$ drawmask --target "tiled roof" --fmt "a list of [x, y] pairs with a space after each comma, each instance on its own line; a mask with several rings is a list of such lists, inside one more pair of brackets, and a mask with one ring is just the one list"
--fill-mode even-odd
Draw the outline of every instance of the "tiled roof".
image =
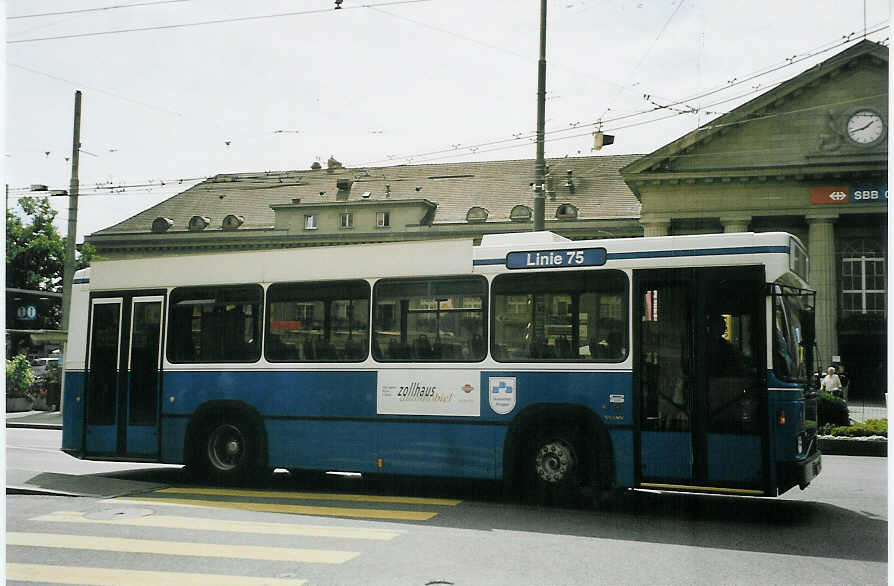
[[[227, 174], [218, 175], [96, 234], [150, 233], [153, 220], [158, 217], [170, 218], [175, 223], [170, 231], [185, 231], [190, 218], [196, 215], [210, 218], [209, 230], [220, 229], [223, 218], [231, 214], [244, 217], [244, 223], [239, 230], [270, 228], [275, 223], [272, 205], [293, 203], [297, 198], [306, 203], [386, 199], [386, 189], [391, 200], [424, 199], [437, 203], [434, 224], [465, 222], [467, 211], [475, 205], [489, 210], [488, 222], [508, 222], [513, 206], [523, 204], [533, 207], [533, 195], [530, 187], [534, 179], [534, 162], [530, 160], [408, 165], [372, 168], [346, 168]], [[578, 208], [578, 219], [639, 218], [640, 204], [619, 173], [619, 169], [637, 160], [641, 155], [590, 156], [548, 160], [555, 198], [546, 200], [545, 218], [554, 218], [558, 206], [568, 202]], [[350, 190], [338, 190], [338, 180], [352, 181]], [[573, 192], [565, 186], [568, 170], [572, 170]]]

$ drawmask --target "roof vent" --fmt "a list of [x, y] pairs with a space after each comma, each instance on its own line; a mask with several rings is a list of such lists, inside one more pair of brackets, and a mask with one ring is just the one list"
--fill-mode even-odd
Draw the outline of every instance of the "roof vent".
[[489, 214], [488, 210], [482, 207], [478, 206], [474, 206], [467, 211], [466, 220], [470, 223], [478, 223], [485, 222]]
[[151, 227], [151, 231], [154, 233], [163, 233], [168, 231], [174, 225], [174, 221], [172, 219], [164, 217], [158, 217], [153, 220]]
[[532, 216], [532, 212], [531, 208], [523, 204], [519, 204], [512, 208], [510, 215], [510, 220], [516, 222], [526, 222], [530, 221]]
[[200, 231], [205, 229], [210, 223], [210, 218], [203, 216], [195, 215], [190, 218], [188, 225], [189, 231]]
[[364, 199], [369, 199], [371, 195], [371, 193], [370, 191], [366, 191], [360, 196]]
[[316, 161], [312, 163], [310, 168], [313, 170], [317, 170], [321, 169], [321, 165], [320, 162]]
[[577, 207], [569, 203], [566, 203], [559, 205], [556, 211], [556, 219], [574, 219], [578, 217], [578, 211]]
[[235, 230], [239, 228], [244, 222], [244, 217], [231, 214], [223, 218], [222, 227], [225, 230]]
[[301, 202], [301, 198], [292, 198], [291, 201], [292, 204], [300, 204]]

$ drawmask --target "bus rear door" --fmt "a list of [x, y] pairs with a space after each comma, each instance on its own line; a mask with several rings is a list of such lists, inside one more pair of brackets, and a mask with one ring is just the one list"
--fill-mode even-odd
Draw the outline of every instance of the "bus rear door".
[[94, 297], [91, 302], [86, 389], [86, 451], [88, 456], [130, 456], [144, 458], [156, 457], [159, 452], [159, 438], [158, 423], [160, 403], [161, 339], [164, 296], [160, 294], [128, 294], [114, 297]]
[[767, 444], [763, 431], [766, 427], [765, 371], [764, 270], [760, 267], [637, 270], [635, 310], [637, 314], [635, 352], [639, 420], [637, 474], [642, 487], [702, 490], [746, 494], [762, 494]]

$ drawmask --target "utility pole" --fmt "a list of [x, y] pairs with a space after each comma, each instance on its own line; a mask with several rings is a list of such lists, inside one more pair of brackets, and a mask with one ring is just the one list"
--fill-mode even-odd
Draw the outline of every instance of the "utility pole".
[[[75, 266], [75, 259], [79, 182], [78, 176], [80, 141], [81, 101], [81, 90], [77, 90], [75, 94], [74, 123], [72, 149], [72, 161], [69, 194], [69, 201], [68, 224], [64, 262], [63, 283], [62, 318], [62, 330], [66, 332], [66, 341], [63, 345], [63, 353], [62, 360], [66, 360], [67, 350], [67, 335], [69, 323], [73, 275]], [[62, 375], [59, 410], [63, 412], [65, 389], [65, 376]], [[64, 370], [64, 362], [60, 367]]]
[[537, 117], [536, 136], [536, 151], [534, 193], [534, 231], [543, 231], [545, 217], [545, 180], [544, 137], [545, 111], [546, 76], [546, 26], [547, 0], [541, 0], [540, 21], [540, 35], [538, 69]]
[[80, 141], [81, 93], [79, 89], [75, 94], [74, 124], [72, 150], [72, 160], [69, 199], [68, 224], [64, 263], [63, 286], [62, 330], [67, 331], [69, 324], [72, 282], [75, 264], [75, 257], [79, 184], [78, 173]]

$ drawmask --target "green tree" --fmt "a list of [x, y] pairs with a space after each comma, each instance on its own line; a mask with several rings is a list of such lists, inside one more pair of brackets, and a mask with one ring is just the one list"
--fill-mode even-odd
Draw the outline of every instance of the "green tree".
[[[51, 206], [47, 197], [38, 198], [26, 197], [19, 199], [17, 209], [6, 209], [6, 287], [10, 288], [62, 292], [63, 281], [65, 250], [65, 240], [59, 233], [54, 224], [57, 213]], [[94, 248], [84, 243], [76, 262], [76, 268], [84, 268], [88, 265], [94, 254]], [[57, 328], [61, 319], [61, 311], [54, 311], [37, 327], [48, 328]]]

